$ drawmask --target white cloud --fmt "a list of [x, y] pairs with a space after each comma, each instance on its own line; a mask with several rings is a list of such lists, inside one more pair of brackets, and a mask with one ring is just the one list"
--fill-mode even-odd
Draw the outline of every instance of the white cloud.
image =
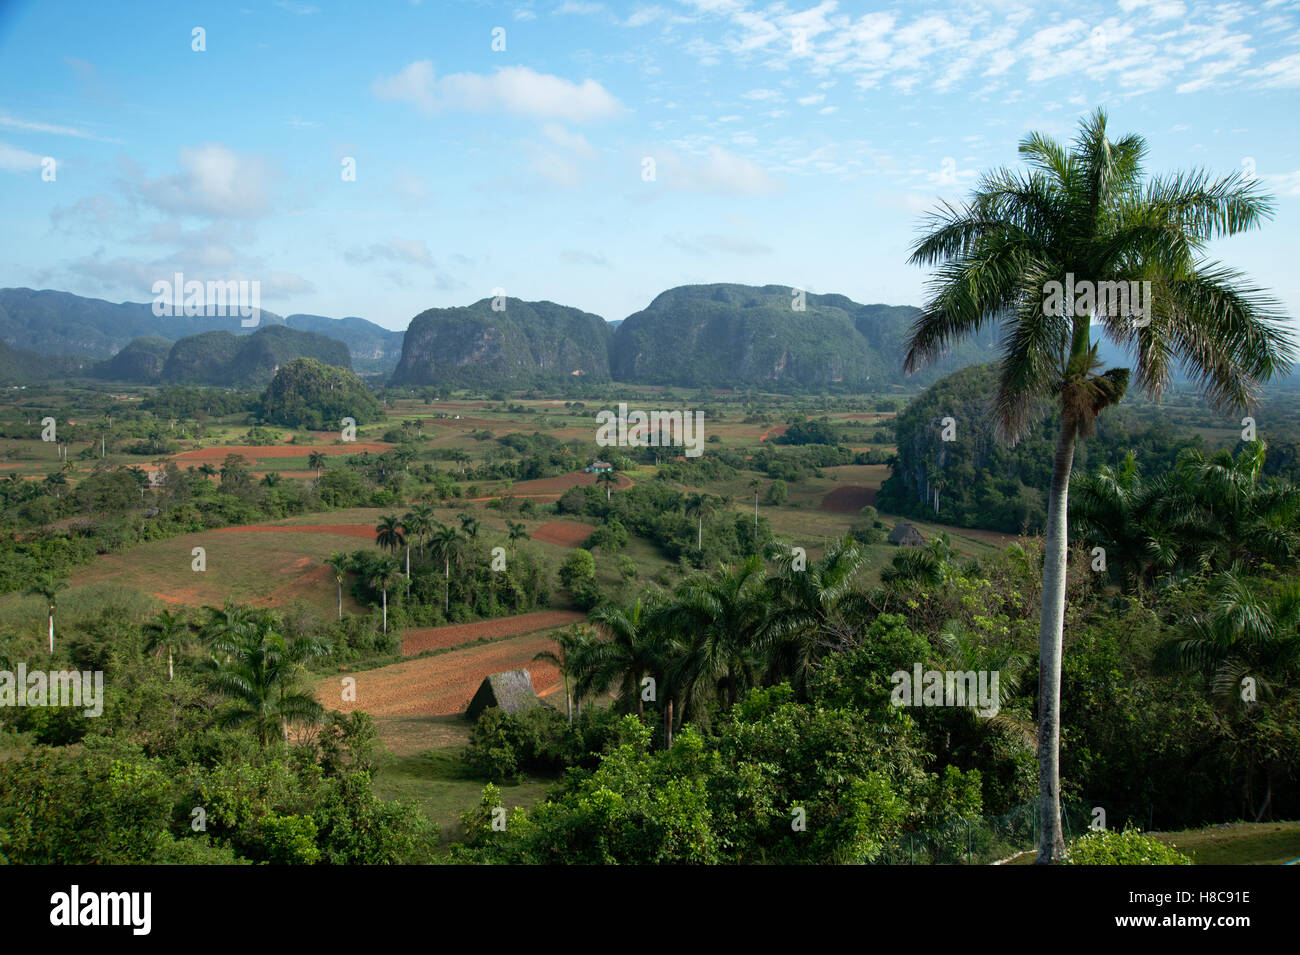
[[1281, 195], [1289, 197], [1300, 197], [1300, 170], [1287, 173], [1262, 176], [1265, 181], [1272, 184]]
[[18, 119], [6, 114], [0, 114], [0, 125], [21, 130], [65, 136], [110, 143], [120, 143], [120, 140], [104, 138], [79, 128]]
[[656, 154], [657, 180], [667, 187], [692, 191], [718, 192], [742, 195], [759, 195], [775, 192], [779, 185], [762, 167], [751, 161], [715, 145], [708, 148], [704, 157], [683, 158], [673, 151]]
[[140, 197], [160, 210], [177, 215], [194, 215], [215, 218], [251, 218], [266, 214], [270, 209], [268, 190], [272, 176], [267, 166], [259, 159], [239, 156], [227, 147], [215, 143], [192, 147], [181, 147], [179, 151], [180, 174], [136, 182], [135, 187]]
[[602, 253], [594, 253], [578, 250], [565, 250], [560, 253], [561, 259], [571, 264], [593, 266], [603, 268], [613, 268], [607, 258]]
[[583, 135], [576, 133], [571, 133], [558, 123], [547, 123], [542, 128], [543, 134], [554, 144], [568, 151], [584, 157], [592, 157], [596, 152]]
[[368, 248], [355, 250], [346, 254], [347, 259], [356, 264], [363, 264], [383, 260], [430, 269], [436, 269], [437, 265], [425, 242], [419, 239], [404, 239], [395, 237], [379, 243], [372, 243]]
[[485, 111], [499, 110], [540, 119], [560, 119], [572, 122], [585, 122], [610, 117], [623, 111], [623, 106], [599, 83], [591, 79], [577, 83], [549, 74], [541, 74], [523, 66], [504, 67], [491, 74], [459, 73], [437, 78], [431, 60], [412, 62], [396, 75], [376, 82], [372, 89], [379, 99], [410, 103], [428, 116], [442, 109]]
[[595, 15], [603, 12], [605, 8], [602, 3], [582, 2], [575, 0], [567, 0], [554, 10], [554, 14]]
[[0, 170], [17, 173], [26, 172], [39, 168], [43, 157], [0, 142]]

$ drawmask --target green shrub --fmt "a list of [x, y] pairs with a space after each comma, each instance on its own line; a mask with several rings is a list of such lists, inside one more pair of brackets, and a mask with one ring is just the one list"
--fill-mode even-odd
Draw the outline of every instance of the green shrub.
[[1068, 848], [1065, 864], [1070, 865], [1192, 865], [1192, 860], [1175, 847], [1160, 841], [1135, 829], [1127, 829], [1122, 832], [1107, 831], [1091, 832], [1073, 841]]

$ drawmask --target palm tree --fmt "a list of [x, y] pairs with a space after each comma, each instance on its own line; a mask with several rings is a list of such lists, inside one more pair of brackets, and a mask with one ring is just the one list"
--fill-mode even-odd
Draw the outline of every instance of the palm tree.
[[612, 469], [599, 472], [596, 479], [597, 483], [605, 483], [607, 494], [607, 501], [611, 500], [611, 494], [612, 486], [617, 486], [618, 480], [617, 474]]
[[230, 699], [235, 705], [220, 717], [218, 722], [224, 729], [252, 723], [261, 745], [266, 746], [276, 729], [287, 743], [289, 722], [316, 723], [321, 717], [324, 708], [311, 694], [295, 689], [294, 682], [301, 665], [309, 659], [328, 654], [328, 646], [304, 637], [290, 643], [276, 627], [270, 616], [258, 615], [247, 624], [214, 639], [210, 647], [212, 654], [204, 666], [213, 689]]
[[376, 563], [371, 569], [370, 576], [370, 583], [372, 587], [381, 590], [382, 598], [382, 625], [383, 633], [387, 634], [387, 590], [403, 580], [400, 567], [392, 557], [386, 557]]
[[[570, 687], [570, 681], [579, 671], [583, 655], [593, 636], [589, 628], [575, 623], [566, 630], [557, 631], [551, 636], [560, 649], [559, 653], [549, 650], [542, 651], [533, 656], [535, 661], [548, 661], [556, 664], [564, 680], [566, 696], [566, 714], [568, 722], [572, 723], [574, 717], [573, 696]], [[579, 707], [583, 695], [579, 690]]]
[[809, 677], [819, 657], [836, 645], [835, 635], [844, 629], [835, 625], [847, 610], [855, 619], [866, 613], [866, 597], [853, 589], [854, 580], [868, 561], [867, 555], [850, 536], [828, 546], [822, 558], [803, 569], [795, 569], [792, 550], [785, 548], [777, 556], [779, 572], [767, 581], [773, 601], [769, 613], [770, 633], [774, 640], [769, 663], [771, 682], [789, 680], [800, 697], [805, 696]]
[[433, 557], [444, 560], [445, 590], [444, 614], [449, 614], [449, 592], [450, 568], [453, 562], [459, 564], [463, 551], [463, 540], [457, 529], [437, 522], [430, 539], [430, 550]]
[[685, 500], [685, 512], [688, 517], [694, 515], [698, 517], [697, 551], [702, 550], [702, 529], [705, 518], [713, 516], [716, 512], [716, 504], [713, 497], [707, 494], [693, 493]]
[[432, 526], [432, 519], [426, 515], [417, 507], [403, 515], [401, 522], [407, 535], [415, 537], [422, 554], [423, 548], [423, 541]]
[[322, 451], [317, 450], [310, 452], [308, 458], [309, 468], [316, 470], [319, 480], [326, 465], [327, 457]]
[[[400, 520], [394, 515], [384, 515], [376, 526], [376, 542], [381, 548], [395, 553], [401, 547], [408, 543]], [[407, 557], [407, 572], [409, 576], [409, 546], [408, 544]]]
[[1186, 617], [1180, 622], [1188, 636], [1167, 643], [1162, 649], [1162, 662], [1181, 668], [1206, 672], [1211, 678], [1211, 690], [1217, 698], [1238, 702], [1242, 678], [1254, 676], [1262, 695], [1270, 695], [1276, 686], [1300, 673], [1300, 582], [1294, 581], [1284, 586], [1269, 600], [1246, 579], [1239, 566], [1215, 577], [1210, 586], [1209, 612]]
[[618, 702], [629, 711], [633, 700], [638, 718], [644, 717], [642, 682], [647, 677], [655, 679], [656, 695], [668, 699], [670, 688], [666, 683], [665, 675], [673, 652], [672, 642], [667, 632], [656, 626], [663, 600], [652, 590], [627, 609], [604, 604], [589, 613], [589, 619], [607, 639], [591, 642], [583, 656], [584, 680], [583, 688], [593, 693], [607, 692], [611, 685], [618, 685]]
[[280, 485], [282, 478], [278, 472], [268, 472], [262, 479], [261, 484], [268, 488], [274, 488]]
[[525, 540], [529, 538], [525, 523], [511, 521], [507, 519], [506, 523], [508, 531], [508, 538], [511, 543], [522, 539]]
[[468, 539], [476, 539], [479, 531], [480, 521], [472, 515], [463, 513], [458, 515], [461, 525], [462, 531]]
[[1272, 202], [1237, 174], [1215, 180], [1203, 171], [1142, 180], [1146, 141], [1135, 135], [1109, 141], [1103, 110], [1084, 119], [1072, 149], [1034, 132], [1019, 145], [1031, 171], [998, 170], [985, 176], [964, 208], [946, 204], [931, 216], [929, 232], [913, 247], [912, 264], [937, 266], [926, 307], [911, 329], [904, 369], [911, 372], [941, 355], [953, 341], [1000, 321], [1002, 352], [994, 409], [1001, 434], [1013, 442], [1025, 433], [1038, 409], [1050, 399], [1059, 410], [1060, 424], [1049, 496], [1040, 633], [1039, 780], [1042, 824], [1038, 862], [1056, 862], [1063, 852], [1059, 784], [1059, 698], [1068, 532], [1068, 489], [1076, 443], [1092, 434], [1098, 414], [1121, 398], [1131, 377], [1127, 368], [1099, 373], [1098, 349], [1091, 339], [1094, 314], [1076, 301], [1058, 309], [1062, 285], [1073, 289], [1074, 275], [1091, 282], [1151, 282], [1142, 323], [1114, 306], [1097, 315], [1103, 333], [1134, 358], [1136, 384], [1154, 398], [1163, 392], [1180, 360], [1216, 407], [1233, 410], [1251, 404], [1259, 385], [1288, 366], [1295, 346], [1274, 303], [1243, 283], [1240, 274], [1203, 258], [1207, 241], [1258, 227], [1272, 212]]
[[411, 514], [415, 521], [412, 531], [418, 535], [420, 552], [423, 553], [427, 536], [436, 523], [436, 509], [432, 504], [425, 502], [419, 502], [413, 508]]
[[[1191, 615], [1180, 621], [1188, 636], [1168, 642], [1161, 650], [1160, 659], [1167, 666], [1205, 673], [1211, 695], [1220, 703], [1243, 712], [1248, 727], [1256, 721], [1255, 703], [1293, 685], [1300, 674], [1300, 582], [1290, 580], [1268, 595], [1260, 592], [1269, 584], [1247, 581], [1239, 565], [1213, 579], [1209, 588], [1209, 612]], [[1270, 808], [1272, 780], [1289, 776], [1291, 759], [1278, 752], [1279, 747], [1254, 732], [1242, 732], [1237, 752], [1245, 756], [1242, 783], [1243, 802], [1260, 822]], [[1257, 810], [1251, 795], [1253, 781], [1262, 768], [1266, 788]], [[1255, 696], [1248, 698], [1245, 692], [1247, 676], [1254, 681]]]
[[56, 498], [61, 498], [61, 490], [67, 487], [68, 481], [65, 473], [61, 471], [57, 471], [49, 474], [42, 482], [45, 487], [53, 493]]
[[57, 603], [57, 594], [68, 587], [68, 583], [48, 575], [40, 576], [26, 591], [27, 595], [43, 596], [47, 606], [49, 646], [49, 652], [53, 656], [55, 634], [54, 619]]
[[1079, 530], [1086, 543], [1103, 547], [1108, 570], [1116, 573], [1125, 584], [1136, 585], [1146, 582], [1157, 568], [1172, 566], [1174, 556], [1166, 538], [1152, 539], [1144, 517], [1158, 504], [1162, 489], [1161, 482], [1144, 482], [1134, 455], [1130, 450], [1118, 467], [1102, 466], [1095, 474], [1079, 478], [1073, 486], [1073, 505]]
[[334, 552], [323, 562], [326, 566], [330, 567], [336, 580], [338, 601], [337, 619], [341, 620], [342, 614], [342, 585], [346, 574], [351, 565], [351, 557], [343, 552]]
[[144, 629], [147, 636], [147, 648], [159, 656], [165, 651], [167, 657], [169, 682], [174, 680], [174, 654], [183, 652], [191, 643], [192, 633], [189, 621], [178, 612], [164, 610], [159, 613], [153, 622], [146, 625]]
[[732, 704], [758, 682], [761, 658], [767, 647], [770, 629], [762, 558], [755, 554], [737, 568], [722, 568], [712, 574], [698, 574], [680, 584], [649, 625], [685, 636], [685, 645], [669, 664], [667, 677], [681, 703], [676, 722], [680, 725], [688, 716], [705, 717], [704, 704], [711, 698], [721, 698]]

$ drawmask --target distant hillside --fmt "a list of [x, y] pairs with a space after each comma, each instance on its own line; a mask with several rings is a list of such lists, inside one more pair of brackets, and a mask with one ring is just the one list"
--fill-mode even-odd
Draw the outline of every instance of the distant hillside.
[[284, 317], [286, 327], [318, 333], [341, 341], [348, 346], [354, 370], [363, 373], [390, 373], [401, 357], [404, 332], [386, 329], [363, 318], [351, 317], [336, 319], [318, 315], [292, 314]]
[[903, 344], [919, 310], [909, 306], [863, 305], [840, 295], [805, 294], [805, 310], [793, 310], [791, 287], [721, 284], [677, 287], [660, 294], [646, 309], [626, 318], [615, 331], [611, 351], [611, 373], [615, 379], [640, 383], [691, 386], [777, 386], [799, 390], [824, 389], [869, 390], [903, 384], [924, 385], [952, 370], [992, 357], [994, 330], [958, 345], [941, 362], [908, 378], [902, 373]]
[[484, 299], [469, 306], [426, 310], [412, 320], [404, 337], [402, 355], [392, 379], [394, 384], [419, 385], [427, 384], [489, 386], [522, 384], [579, 374], [598, 379], [608, 379], [611, 329], [599, 316], [549, 302], [528, 302], [508, 297], [503, 311], [492, 311], [492, 299]]
[[174, 344], [164, 338], [155, 337], [135, 338], [113, 357], [96, 365], [89, 373], [94, 377], [110, 380], [153, 383], [160, 379], [163, 368]]
[[316, 333], [279, 326], [270, 326], [241, 337], [222, 331], [207, 332], [179, 340], [172, 347], [161, 372], [161, 378], [164, 382], [191, 385], [245, 386], [266, 384], [272, 378], [278, 367], [298, 358], [313, 358], [325, 364], [351, 370], [348, 348], [341, 342]]
[[[57, 291], [6, 288], [0, 290], [0, 341], [44, 354], [83, 355], [100, 358], [110, 357], [138, 337], [161, 337], [172, 341], [206, 331], [219, 330], [247, 334], [238, 316], [154, 316], [151, 303], [113, 303]], [[283, 324], [283, 318], [262, 309], [259, 327]]]
[[294, 314], [286, 318], [262, 309], [258, 326], [247, 329], [238, 316], [154, 316], [152, 303], [114, 303], [58, 291], [8, 288], [0, 290], [0, 340], [14, 347], [51, 355], [80, 355], [98, 358], [112, 357], [137, 339], [158, 338], [171, 342], [210, 331], [222, 331], [244, 337], [264, 327], [281, 326], [328, 336], [347, 344], [354, 367], [364, 372], [389, 372], [401, 355], [402, 332], [389, 330], [359, 317], [336, 319], [316, 315]]
[[83, 356], [57, 356], [41, 355], [31, 351], [13, 348], [0, 341], [0, 386], [22, 385], [57, 378], [78, 376], [86, 373], [97, 362]]

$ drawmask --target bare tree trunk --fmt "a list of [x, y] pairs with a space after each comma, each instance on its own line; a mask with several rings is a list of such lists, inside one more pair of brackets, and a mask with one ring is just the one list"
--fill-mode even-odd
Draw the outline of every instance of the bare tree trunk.
[[1055, 455], [1046, 531], [1040, 633], [1039, 684], [1039, 722], [1038, 739], [1040, 830], [1037, 864], [1049, 864], [1060, 860], [1065, 850], [1061, 819], [1059, 765], [1060, 707], [1060, 687], [1068, 548], [1068, 491], [1077, 431], [1075, 423], [1064, 418]]

